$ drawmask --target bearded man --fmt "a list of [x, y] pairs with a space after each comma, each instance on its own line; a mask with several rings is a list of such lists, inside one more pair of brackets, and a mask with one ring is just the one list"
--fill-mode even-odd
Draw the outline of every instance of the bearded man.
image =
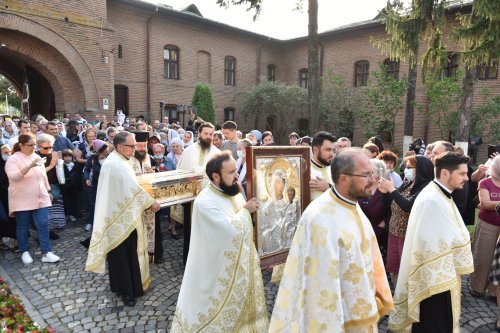
[[187, 261], [176, 309], [170, 333], [181, 332], [266, 332], [268, 324], [265, 299], [259, 258], [253, 242], [253, 229], [251, 215], [259, 206], [258, 200], [253, 198], [246, 202], [241, 193], [235, 161], [228, 150], [215, 155], [206, 165], [206, 172], [211, 182], [203, 189], [194, 201], [192, 221], [192, 233], [193, 245]]
[[272, 315], [269, 332], [377, 332], [378, 319], [392, 310], [393, 304], [390, 290], [377, 241], [372, 226], [358, 204], [358, 200], [370, 196], [375, 180], [370, 161], [360, 148], [345, 150], [334, 158], [331, 169], [333, 182], [332, 187], [311, 202], [301, 217], [289, 253]]
[[[215, 129], [214, 125], [209, 122], [203, 122], [198, 129], [198, 141], [185, 149], [182, 154], [177, 166], [177, 169], [204, 174], [204, 178], [201, 183], [201, 188], [204, 188], [209, 182], [208, 177], [205, 171], [207, 163], [216, 153], [220, 152], [219, 149], [212, 145], [212, 139]], [[186, 262], [189, 250], [191, 223], [191, 203], [183, 204], [184, 212], [184, 240], [183, 257], [184, 263]]]
[[322, 193], [329, 189], [333, 182], [331, 176], [331, 166], [334, 156], [334, 151], [335, 137], [331, 134], [322, 130], [321, 132], [316, 133], [312, 140], [312, 152], [313, 154], [311, 160], [311, 172], [309, 185], [311, 189], [311, 200], [318, 198]]
[[151, 160], [147, 150], [148, 146], [147, 145], [149, 137], [149, 132], [136, 131], [138, 132], [133, 132], [135, 135], [137, 143], [136, 144], [136, 149], [133, 156], [130, 158], [135, 175], [141, 175], [145, 173], [149, 173], [153, 172], [151, 164]]

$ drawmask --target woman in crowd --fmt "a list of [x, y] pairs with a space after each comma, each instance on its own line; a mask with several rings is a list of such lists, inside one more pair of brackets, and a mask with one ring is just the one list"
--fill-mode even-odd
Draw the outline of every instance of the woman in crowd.
[[376, 144], [372, 143], [366, 143], [363, 147], [363, 149], [366, 153], [370, 159], [375, 158], [379, 155], [380, 152], [378, 147]]
[[5, 171], [5, 166], [7, 161], [11, 155], [11, 150], [10, 145], [6, 144], [1, 146], [0, 173], [0, 199], [2, 212], [0, 212], [0, 248], [7, 249], [11, 247], [17, 246], [16, 241], [10, 246], [3, 242], [2, 238], [4, 237], [12, 239], [16, 239], [16, 224], [15, 219], [9, 216], [9, 197], [8, 193], [9, 181], [7, 175]]
[[87, 188], [89, 209], [88, 210], [87, 223], [85, 227], [85, 231], [91, 231], [92, 229], [94, 217], [94, 213], [96, 198], [98, 182], [101, 167], [107, 157], [109, 153], [108, 144], [101, 140], [92, 140], [92, 150], [93, 154], [87, 159], [84, 170], [83, 175], [84, 181]]
[[244, 139], [237, 142], [237, 152], [238, 156], [237, 165], [237, 170], [239, 174], [238, 182], [240, 183], [243, 189], [246, 198], [247, 192], [247, 188], [246, 175], [247, 171], [246, 164], [246, 148], [251, 146], [251, 142], [247, 139]]
[[274, 144], [274, 142], [273, 135], [271, 131], [266, 131], [262, 133], [262, 145], [265, 146], [269, 146]]
[[389, 193], [390, 198], [388, 198], [391, 203], [391, 216], [389, 224], [388, 247], [386, 271], [390, 273], [394, 287], [397, 281], [407, 225], [411, 209], [416, 198], [421, 191], [434, 177], [434, 168], [432, 162], [424, 157], [420, 156], [407, 156], [404, 161], [406, 165], [404, 173], [404, 185], [397, 191], [392, 181], [387, 179], [381, 178], [379, 182], [379, 188], [382, 193]]
[[[374, 230], [381, 253], [385, 262], [387, 255], [387, 248], [388, 234], [387, 227], [390, 216], [390, 207], [386, 202], [382, 193], [378, 188], [378, 183], [375, 181], [372, 191], [372, 195], [367, 198], [359, 200], [359, 205], [369, 220]], [[371, 159], [370, 161], [372, 165], [373, 172], [376, 180], [380, 180], [380, 178], [387, 174], [386, 166], [380, 159]]]
[[385, 149], [384, 148], [383, 143], [380, 137], [375, 136], [368, 139], [367, 144], [371, 143], [376, 145], [380, 153], [381, 152]]
[[403, 183], [403, 182], [399, 174], [394, 171], [394, 167], [396, 166], [397, 160], [397, 155], [392, 152], [393, 151], [387, 150], [383, 150], [377, 157], [378, 159], [384, 161], [385, 165], [394, 184], [395, 188], [400, 188]]
[[479, 210], [475, 232], [473, 249], [474, 267], [474, 271], [471, 275], [470, 280], [470, 293], [475, 297], [480, 297], [485, 292], [488, 285], [488, 279], [495, 249], [498, 238], [500, 234], [500, 216], [496, 215], [495, 208], [500, 200], [500, 155], [494, 158], [490, 168], [490, 177], [484, 179], [479, 182]]
[[48, 181], [52, 191], [52, 205], [48, 207], [48, 221], [50, 233], [50, 238], [55, 240], [59, 238], [59, 235], [53, 230], [63, 228], [66, 224], [66, 217], [65, 217], [63, 200], [56, 172], [56, 167], [58, 160], [58, 158], [63, 156], [53, 156], [53, 150], [54, 136], [47, 134], [42, 134], [37, 137], [36, 140], [38, 150], [37, 154], [46, 161], [44, 164]]
[[179, 138], [175, 138], [170, 141], [171, 146], [171, 152], [166, 156], [169, 158], [174, 162], [176, 168], [177, 166], [183, 151], [183, 143], [181, 139]]
[[[31, 264], [33, 260], [29, 252], [29, 232], [30, 226], [33, 222], [38, 233], [39, 242], [42, 254], [42, 262], [56, 262], [61, 259], [51, 252], [51, 246], [49, 237], [48, 218], [48, 208], [51, 204], [51, 199], [49, 193], [51, 190], [47, 179], [46, 172], [40, 157], [34, 153], [35, 147], [35, 137], [26, 133], [19, 136], [18, 142], [14, 146], [14, 153], [7, 161], [5, 169], [9, 180], [9, 212], [15, 214], [17, 224], [16, 231], [19, 244], [19, 249], [22, 254], [21, 258], [24, 264]], [[36, 190], [26, 190], [28, 189], [38, 189]]]
[[219, 149], [220, 149], [224, 140], [223, 134], [220, 130], [214, 132], [212, 140], [212, 144]]
[[188, 147], [193, 144], [194, 141], [193, 132], [189, 131], [185, 131], [184, 135], [182, 139], [184, 144], [184, 149]]
[[79, 143], [77, 149], [75, 153], [77, 162], [82, 164], [86, 164], [87, 159], [92, 155], [91, 149], [92, 147], [92, 143], [96, 138], [96, 131], [93, 129], [87, 129], [84, 133], [83, 137], [85, 137], [83, 141]]

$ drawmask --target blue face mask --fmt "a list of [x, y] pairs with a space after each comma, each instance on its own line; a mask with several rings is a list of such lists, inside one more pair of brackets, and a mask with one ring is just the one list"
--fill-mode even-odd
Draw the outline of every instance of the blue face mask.
[[162, 154], [157, 154], [159, 155], [154, 155], [154, 158], [158, 160], [163, 159], [164, 155]]

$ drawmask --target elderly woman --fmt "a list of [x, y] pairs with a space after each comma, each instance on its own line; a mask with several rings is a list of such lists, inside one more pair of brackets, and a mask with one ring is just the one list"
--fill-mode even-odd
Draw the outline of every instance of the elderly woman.
[[379, 188], [382, 193], [389, 193], [391, 205], [391, 217], [389, 223], [389, 230], [387, 250], [387, 261], [386, 270], [391, 274], [393, 285], [396, 285], [398, 276], [408, 221], [411, 209], [417, 197], [421, 191], [428, 183], [434, 179], [434, 169], [431, 161], [422, 156], [407, 156], [404, 161], [406, 165], [405, 171], [404, 184], [397, 190], [392, 181], [381, 177], [379, 183]]
[[29, 241], [28, 237], [30, 225], [34, 223], [38, 233], [39, 242], [42, 254], [42, 262], [56, 262], [61, 259], [51, 252], [51, 246], [49, 237], [48, 218], [48, 208], [51, 204], [51, 199], [49, 193], [51, 190], [47, 178], [46, 172], [40, 157], [34, 153], [35, 147], [35, 141], [34, 136], [27, 134], [23, 134], [19, 136], [19, 141], [14, 146], [14, 154], [8, 159], [5, 167], [6, 173], [9, 179], [9, 210], [10, 214], [15, 213], [16, 220], [17, 224], [16, 231], [19, 244], [19, 249], [22, 254], [21, 258], [24, 264], [31, 264], [33, 260], [29, 252]]
[[[387, 227], [390, 216], [390, 206], [387, 202], [382, 193], [377, 187], [376, 181], [372, 190], [372, 195], [367, 198], [359, 200], [359, 205], [369, 220], [375, 233], [377, 240], [383, 259], [385, 260], [387, 256], [387, 252], [388, 232]], [[378, 159], [371, 159], [370, 161], [372, 165], [373, 172], [376, 180], [380, 180], [380, 178], [389, 174], [384, 162]]]
[[169, 158], [173, 161], [176, 167], [177, 167], [179, 161], [183, 151], [183, 143], [181, 139], [179, 138], [175, 138], [170, 141], [171, 146], [171, 152], [166, 156]]
[[[37, 148], [38, 149], [37, 154], [46, 161], [44, 164], [48, 181], [52, 191], [52, 205], [48, 207], [48, 221], [50, 233], [49, 235], [51, 239], [58, 239], [59, 235], [53, 230], [56, 229], [63, 228], [66, 224], [66, 217], [65, 217], [63, 200], [56, 172], [56, 166], [59, 159], [55, 156], [53, 156], [53, 152], [54, 136], [47, 134], [41, 134], [36, 138]], [[58, 157], [62, 159], [62, 155]]]
[[478, 297], [482, 295], [488, 286], [488, 278], [497, 240], [500, 234], [500, 216], [496, 214], [495, 209], [500, 200], [500, 156], [496, 156], [493, 160], [490, 169], [490, 177], [484, 179], [479, 182], [479, 212], [475, 231], [473, 248], [474, 262], [474, 271], [471, 275], [470, 282], [470, 292], [473, 296]]
[[184, 148], [186, 148], [193, 144], [194, 142], [194, 137], [193, 132], [189, 131], [185, 131], [184, 135], [182, 139], [184, 144]]
[[78, 144], [77, 151], [76, 149], [75, 155], [77, 162], [78, 162], [84, 165], [85, 164], [87, 160], [92, 154], [91, 147], [92, 149], [92, 143], [96, 138], [96, 131], [93, 129], [88, 129], [84, 132], [83, 136], [84, 140]]

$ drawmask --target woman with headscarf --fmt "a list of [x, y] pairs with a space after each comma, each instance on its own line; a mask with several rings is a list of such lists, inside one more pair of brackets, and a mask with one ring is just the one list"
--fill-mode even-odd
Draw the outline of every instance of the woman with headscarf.
[[184, 135], [182, 139], [184, 143], [184, 149], [188, 147], [194, 143], [194, 137], [193, 132], [189, 131], [185, 131]]
[[389, 223], [388, 249], [386, 270], [391, 274], [392, 281], [395, 287], [397, 281], [400, 265], [404, 241], [410, 212], [417, 197], [421, 191], [428, 183], [434, 179], [434, 167], [431, 161], [422, 156], [409, 156], [405, 158], [406, 167], [404, 173], [404, 182], [400, 189], [395, 188], [392, 180], [380, 178], [379, 183], [379, 190], [383, 193], [387, 193], [387, 200], [391, 205], [391, 217]]
[[179, 138], [175, 138], [170, 141], [171, 148], [171, 152], [167, 154], [167, 157], [171, 159], [174, 163], [177, 169], [177, 167], [178, 163], [181, 157], [183, 150], [183, 143], [181, 139]]

